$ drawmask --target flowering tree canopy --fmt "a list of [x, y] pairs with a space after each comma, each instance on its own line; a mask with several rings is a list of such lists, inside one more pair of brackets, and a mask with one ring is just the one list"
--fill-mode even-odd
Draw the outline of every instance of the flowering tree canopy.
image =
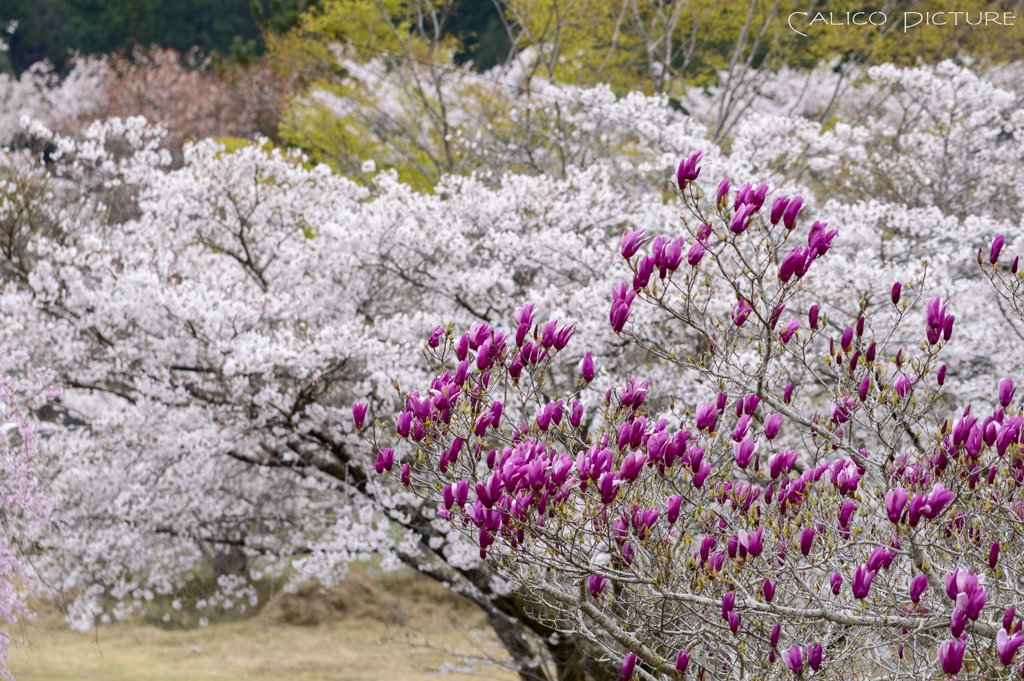
[[11, 638], [6, 627], [32, 617], [23, 599], [34, 575], [30, 565], [38, 537], [53, 534], [50, 519], [53, 497], [45, 488], [45, 478], [39, 474], [47, 468], [38, 448], [40, 436], [38, 414], [53, 409], [49, 402], [60, 396], [60, 388], [51, 384], [52, 376], [49, 372], [32, 366], [24, 356], [5, 350], [0, 353], [0, 410], [3, 422], [0, 426], [0, 493], [2, 500], [0, 547], [0, 627], [0, 668], [5, 674]]
[[[1022, 500], [1021, 412], [1010, 377], [991, 388], [999, 403], [947, 417], [942, 407], [946, 347], [958, 343], [954, 311], [939, 297], [929, 298], [929, 278], [893, 283], [884, 305], [847, 320], [826, 319], [804, 277], [826, 266], [839, 229], [801, 219], [802, 198], [770, 194], [768, 184], [731, 189], [728, 179], [706, 193], [697, 183], [701, 153], [680, 163], [676, 177], [686, 211], [681, 235], [626, 230], [620, 248], [634, 275], [614, 288], [608, 319], [616, 334], [662, 361], [696, 373], [717, 393], [652, 410], [645, 396], [656, 387], [636, 376], [588, 406], [581, 401], [595, 371], [595, 357], [586, 351], [575, 387], [552, 384], [549, 367], [579, 339], [573, 326], [537, 316], [531, 303], [518, 308], [508, 332], [479, 323], [463, 334], [437, 326], [426, 342], [436, 377], [402, 392], [406, 407], [389, 423], [366, 421], [365, 405], [356, 405], [353, 418], [377, 449], [376, 468], [437, 505], [436, 537], [468, 536], [493, 569], [528, 597], [557, 630], [586, 637], [622, 666], [622, 678], [683, 678], [688, 668], [712, 678], [786, 678], [809, 671], [830, 678], [928, 678], [942, 673], [974, 678], [1004, 673], [1024, 639], [1015, 609], [1020, 607]], [[697, 346], [676, 342], [660, 327], [681, 325], [701, 339]], [[982, 259], [987, 274], [999, 260], [1001, 236]], [[651, 320], [634, 319], [634, 309], [647, 305], [659, 313]], [[923, 306], [924, 319], [907, 311]]]
[[[184, 145], [179, 167], [161, 145], [161, 131], [138, 118], [113, 119], [61, 136], [32, 123], [26, 133], [49, 150], [45, 164], [26, 150], [2, 152], [0, 195], [0, 341], [23, 348], [64, 383], [65, 425], [42, 445], [60, 533], [41, 532], [32, 564], [44, 592], [73, 591], [69, 618], [78, 628], [144, 611], [156, 596], [185, 600], [198, 571], [210, 569], [216, 585], [194, 607], [252, 608], [261, 581], [285, 569], [328, 585], [342, 577], [349, 562], [379, 554], [386, 568], [411, 565], [483, 607], [523, 679], [550, 678], [549, 666], [604, 679], [634, 654], [637, 673], [653, 673], [683, 649], [712, 676], [777, 657], [810, 669], [820, 643], [823, 669], [880, 671], [886, 665], [933, 665], [944, 635], [930, 623], [974, 610], [940, 601], [934, 584], [907, 603], [911, 579], [965, 568], [979, 578], [988, 603], [963, 629], [977, 635], [1013, 597], [1005, 586], [1015, 540], [993, 519], [1015, 513], [1011, 489], [984, 505], [984, 495], [1013, 487], [1015, 444], [998, 456], [1000, 430], [1016, 416], [999, 402], [998, 383], [1024, 368], [1015, 282], [992, 242], [1002, 233], [1005, 253], [1017, 252], [1017, 114], [1006, 94], [963, 69], [947, 66], [910, 71], [872, 70], [875, 81], [847, 92], [846, 124], [829, 129], [777, 105], [793, 90], [816, 102], [838, 85], [782, 75], [737, 127], [728, 151], [709, 144], [700, 118], [681, 116], [664, 98], [551, 85], [505, 101], [531, 123], [457, 141], [479, 174], [447, 176], [420, 192], [363, 158], [357, 182], [262, 142], [231, 148], [210, 140]], [[999, 408], [995, 441], [964, 460], [955, 433], [981, 428], [983, 444]], [[913, 146], [887, 133], [917, 101], [934, 117], [915, 117]], [[943, 178], [950, 201], [940, 206], [905, 177]], [[868, 628], [804, 614], [825, 607], [835, 616], [884, 622]], [[964, 665], [988, 659], [977, 641], [967, 644]], [[953, 184], [952, 168], [974, 171], [971, 188]], [[729, 186], [697, 188], [710, 177], [731, 179]], [[904, 515], [888, 521], [888, 492]], [[895, 104], [881, 96], [890, 90], [910, 93]], [[998, 540], [997, 567], [983, 568]], [[673, 195], [683, 186], [685, 221]], [[914, 545], [931, 568], [916, 567]], [[951, 87], [967, 94], [950, 105]]]

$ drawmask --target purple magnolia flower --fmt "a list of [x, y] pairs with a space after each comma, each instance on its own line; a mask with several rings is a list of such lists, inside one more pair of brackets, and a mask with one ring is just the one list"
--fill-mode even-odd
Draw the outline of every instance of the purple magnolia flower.
[[678, 495], [673, 495], [668, 498], [666, 502], [666, 516], [669, 523], [674, 524], [678, 519], [683, 498]]
[[675, 666], [676, 671], [680, 674], [685, 674], [689, 662], [690, 656], [688, 652], [684, 649], [679, 649]]
[[869, 570], [867, 564], [862, 564], [857, 567], [851, 582], [851, 589], [855, 598], [861, 599], [866, 598], [869, 592], [872, 580], [876, 573]]
[[713, 537], [705, 537], [702, 541], [699, 550], [699, 554], [703, 563], [708, 560], [711, 551], [714, 547], [717, 540]]
[[648, 285], [654, 270], [655, 263], [654, 259], [644, 255], [637, 263], [637, 270], [633, 282], [633, 290], [638, 291]]
[[650, 530], [657, 521], [660, 514], [658, 510], [654, 508], [638, 508], [634, 510], [633, 524], [636, 529], [639, 539], [642, 540], [648, 535]]
[[938, 296], [936, 299], [927, 301], [925, 307], [927, 328], [942, 330], [945, 320], [945, 314], [947, 306], [941, 305], [941, 300]]
[[588, 383], [592, 381], [594, 377], [595, 365], [591, 352], [588, 350], [579, 364], [579, 369], [584, 380], [588, 382]]
[[946, 574], [944, 578], [944, 583], [947, 595], [951, 599], [955, 601], [957, 594], [964, 588], [971, 572], [956, 568], [951, 572]]
[[769, 472], [772, 479], [775, 480], [784, 472], [788, 473], [796, 462], [798, 458], [798, 454], [793, 449], [786, 452], [779, 452], [773, 455], [769, 461]]
[[640, 241], [646, 230], [642, 229], [641, 230], [633, 231], [627, 228], [622, 238], [621, 251], [622, 257], [626, 259], [632, 258], [641, 247], [648, 240]]
[[647, 441], [647, 448], [651, 460], [659, 462], [663, 461], [666, 450], [671, 441], [671, 437], [666, 431], [655, 431], [649, 437]]
[[1018, 649], [1024, 642], [1024, 635], [1018, 634], [1011, 636], [1008, 634], [1006, 629], [1000, 629], [996, 636], [996, 643], [1000, 662], [1004, 665], [1010, 665]]
[[812, 670], [817, 671], [821, 665], [823, 658], [823, 647], [821, 643], [817, 642], [809, 645], [807, 649], [807, 661]]
[[803, 662], [802, 651], [800, 647], [796, 645], [792, 645], [790, 649], [782, 654], [783, 660], [794, 675], [798, 675], [802, 674], [803, 668]]
[[873, 550], [866, 564], [869, 571], [876, 572], [881, 567], [888, 569], [895, 557], [895, 553], [880, 545]]
[[989, 261], [992, 265], [997, 262], [1000, 253], [1005, 243], [1005, 237], [1002, 235], [998, 235], [994, 240], [991, 247], [989, 257]]
[[738, 532], [738, 539], [739, 543], [747, 552], [752, 557], [757, 557], [763, 551], [763, 537], [764, 527], [759, 527], [756, 531], [752, 532], [742, 531]]
[[901, 516], [909, 498], [909, 491], [902, 488], [897, 488], [887, 492], [885, 498], [885, 504], [888, 517], [893, 524], [899, 523]]
[[353, 415], [356, 427], [361, 430], [364, 424], [366, 415], [368, 410], [368, 404], [360, 403], [356, 403], [353, 407]]
[[862, 403], [866, 401], [870, 387], [870, 375], [865, 375], [862, 380], [859, 387], [858, 394], [859, 399]]
[[955, 317], [954, 315], [948, 315], [944, 321], [942, 335], [943, 339], [947, 341], [951, 338]]
[[737, 465], [742, 469], [746, 468], [757, 451], [758, 446], [748, 434], [741, 442], [734, 445], [734, 452]]
[[971, 620], [977, 620], [987, 601], [987, 593], [983, 586], [976, 582], [957, 595], [956, 600], [956, 608], [964, 612], [967, 617]]
[[381, 474], [385, 471], [391, 471], [394, 463], [395, 451], [393, 448], [380, 448], [375, 463], [375, 469], [378, 474]]
[[937, 382], [939, 386], [943, 385], [947, 370], [947, 365], [943, 363], [938, 370], [937, 375]]
[[770, 213], [770, 220], [772, 225], [777, 225], [782, 218], [790, 202], [789, 199], [782, 197], [778, 197], [773, 203]]
[[1003, 618], [1003, 628], [1009, 632], [1012, 628], [1013, 620], [1015, 616], [1015, 609], [1011, 605], [1005, 612]]
[[703, 151], [698, 151], [680, 163], [678, 167], [676, 176], [679, 189], [683, 190], [689, 182], [696, 180], [700, 173], [701, 169], [697, 165], [703, 156]]
[[952, 612], [950, 625], [951, 633], [954, 638], [959, 638], [963, 632], [969, 620], [966, 613], [962, 610], [956, 607]]
[[901, 374], [895, 384], [894, 389], [899, 399], [902, 400], [909, 391], [911, 387], [911, 383], [905, 375]]
[[598, 488], [602, 503], [606, 505], [613, 503], [618, 493], [618, 487], [621, 482], [616, 473], [608, 472], [602, 474], [598, 481]]
[[813, 542], [816, 532], [814, 528], [806, 527], [801, 530], [799, 538], [800, 548], [801, 552], [804, 556], [808, 555], [812, 547]]
[[752, 204], [746, 204], [737, 210], [732, 219], [730, 225], [730, 231], [736, 234], [740, 234], [748, 228], [751, 214], [756, 210], [756, 206]]
[[783, 304], [774, 309], [770, 319], [770, 328], [774, 330], [780, 317], [786, 306], [787, 305]]
[[825, 255], [831, 247], [831, 240], [838, 234], [838, 230], [832, 230], [826, 231], [827, 223], [819, 222], [815, 222], [812, 226], [808, 238], [808, 245], [813, 255]]
[[577, 401], [573, 400], [569, 419], [572, 426], [578, 428], [581, 424], [585, 409], [584, 405]]
[[797, 215], [800, 211], [803, 205], [803, 200], [801, 196], [797, 196], [789, 202], [789, 203], [783, 214], [783, 222], [786, 229], [790, 230], [794, 229]]
[[773, 649], [777, 647], [781, 630], [781, 624], [776, 623], [770, 631], [770, 644]]
[[731, 632], [735, 634], [739, 628], [740, 622], [740, 615], [736, 611], [732, 610], [728, 612], [727, 617], [728, 624]]
[[848, 529], [849, 522], [853, 513], [856, 509], [856, 503], [847, 500], [841, 508], [838, 518], [839, 526], [842, 529]]
[[1010, 445], [1019, 439], [1021, 428], [1024, 421], [1019, 417], [1008, 417], [1004, 422], [997, 430], [996, 446], [999, 455], [1002, 456]]
[[648, 455], [638, 451], [628, 453], [619, 469], [623, 480], [630, 482], [635, 480], [648, 460]]
[[443, 490], [443, 494], [446, 508], [451, 509], [453, 504], [460, 507], [464, 507], [468, 498], [469, 484], [468, 480], [463, 479], [457, 483], [454, 483], [449, 486], [445, 486]]
[[741, 299], [737, 304], [733, 306], [732, 313], [732, 319], [734, 324], [738, 327], [742, 327], [746, 321], [753, 309], [745, 299]]
[[848, 351], [852, 343], [854, 332], [853, 327], [846, 327], [843, 332], [841, 339], [840, 344], [844, 352]]
[[725, 593], [722, 598], [721, 608], [723, 619], [727, 617], [728, 613], [733, 610], [735, 603], [735, 593], [731, 591]]
[[734, 442], [740, 443], [747, 434], [749, 429], [750, 417], [749, 415], [745, 415], [739, 418], [731, 436]]
[[629, 681], [633, 675], [637, 660], [637, 654], [631, 653], [626, 655], [622, 664], [621, 675], [622, 681]]
[[843, 581], [841, 575], [837, 572], [833, 572], [830, 577], [830, 582], [832, 593], [837, 596], [840, 592]]
[[894, 306], [898, 304], [900, 299], [902, 285], [899, 281], [893, 284], [891, 292], [891, 299]]
[[990, 568], [994, 569], [997, 565], [1000, 548], [1000, 542], [996, 542], [992, 544], [989, 554], [988, 563]]
[[713, 431], [718, 419], [719, 413], [714, 404], [708, 405], [699, 402], [696, 412], [696, 428], [699, 430], [707, 430], [709, 433]]
[[728, 195], [730, 190], [731, 184], [728, 179], [723, 179], [720, 183], [717, 189], [716, 204], [719, 209], [728, 204]]
[[787, 405], [790, 404], [792, 398], [794, 387], [793, 383], [789, 382], [784, 390], [784, 401]]
[[674, 271], [678, 269], [682, 262], [683, 256], [682, 254], [683, 242], [682, 236], [666, 244], [662, 261], [660, 267], [660, 276], [663, 280], [666, 275], [666, 271]]
[[952, 675], [960, 672], [966, 647], [966, 641], [957, 641], [944, 641], [939, 647], [938, 654], [938, 658], [944, 673]]
[[601, 594], [607, 583], [607, 579], [597, 575], [590, 575], [588, 579], [589, 590], [593, 598], [597, 598]]
[[703, 462], [700, 467], [700, 468], [695, 474], [693, 478], [692, 483], [696, 488], [700, 489], [712, 470], [711, 465], [707, 462]]
[[437, 348], [444, 333], [444, 328], [439, 325], [433, 328], [430, 333], [428, 339], [428, 345], [433, 348]]
[[784, 259], [780, 266], [779, 275], [780, 282], [787, 283], [795, 274], [800, 278], [804, 270], [804, 266], [809, 253], [800, 247], [795, 247], [791, 251]]
[[763, 585], [763, 592], [766, 602], [770, 603], [773, 599], [776, 591], [776, 583], [769, 579], [765, 579]]
[[787, 323], [785, 329], [780, 332], [780, 340], [784, 343], [788, 343], [799, 329], [800, 325], [800, 322], [796, 320], [792, 320]]
[[623, 329], [631, 311], [629, 304], [621, 300], [615, 300], [612, 304], [609, 315], [609, 320], [612, 327], [615, 332], [619, 332]]
[[687, 263], [693, 267], [696, 267], [702, 260], [705, 250], [704, 245], [698, 241], [693, 244], [690, 248], [687, 255]]
[[1007, 408], [1015, 395], [1015, 389], [1013, 380], [1010, 378], [1004, 378], [999, 381], [998, 386], [999, 401], [1003, 408]]
[[766, 418], [764, 422], [764, 432], [765, 436], [768, 440], [772, 440], [777, 436], [782, 424], [782, 415], [778, 413], [774, 413]]
[[819, 307], [816, 303], [810, 307], [808, 314], [808, 319], [810, 327], [815, 330], [818, 329]]
[[532, 302], [516, 309], [514, 315], [514, 319], [517, 325], [516, 343], [517, 347], [522, 345], [523, 341], [533, 325], [533, 311], [535, 306]]
[[953, 500], [955, 494], [946, 488], [942, 482], [939, 482], [934, 484], [927, 498], [928, 511], [922, 510], [922, 514], [926, 517], [930, 519], [937, 517], [948, 503]]
[[912, 602], [917, 603], [920, 601], [921, 596], [928, 587], [927, 577], [922, 574], [913, 578], [910, 583], [909, 591]]
[[844, 423], [848, 421], [852, 415], [857, 405], [849, 398], [844, 398], [844, 402], [837, 402], [832, 404], [831, 415], [833, 420], [838, 423]]
[[622, 392], [621, 390], [620, 401], [623, 406], [629, 406], [638, 407], [642, 405], [646, 393], [649, 388], [649, 381], [639, 381], [634, 377]]

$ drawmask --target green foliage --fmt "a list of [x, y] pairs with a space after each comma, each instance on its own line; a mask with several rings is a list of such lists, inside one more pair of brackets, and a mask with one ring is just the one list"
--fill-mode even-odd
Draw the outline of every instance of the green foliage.
[[265, 30], [272, 30], [279, 34], [284, 33], [296, 27], [300, 22], [303, 13], [313, 10], [322, 10], [322, 0], [269, 0], [268, 7], [265, 11], [261, 0], [251, 0], [251, 11], [255, 21], [259, 27]]
[[146, 46], [156, 44], [186, 53], [196, 45], [207, 52], [224, 54], [240, 64], [251, 63], [262, 51], [261, 26], [285, 31], [294, 26], [303, 12], [316, 5], [316, 0], [272, 0], [266, 9], [256, 0], [6, 0], [0, 4], [0, 25], [5, 26], [13, 19], [19, 22], [18, 29], [10, 39], [10, 64], [19, 73], [35, 62], [47, 59], [59, 66], [64, 63], [71, 49], [87, 54], [128, 50], [136, 42]]
[[483, 71], [505, 61], [511, 48], [511, 42], [501, 14], [493, 0], [454, 0], [445, 28], [446, 33], [457, 38], [464, 48], [456, 56], [455, 62], [462, 65], [472, 60], [474, 69]]

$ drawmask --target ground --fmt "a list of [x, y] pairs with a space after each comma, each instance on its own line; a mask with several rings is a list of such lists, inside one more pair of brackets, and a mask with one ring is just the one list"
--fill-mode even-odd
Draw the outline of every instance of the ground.
[[24, 642], [13, 650], [9, 667], [16, 681], [201, 681], [216, 679], [268, 679], [294, 681], [409, 681], [437, 676], [438, 671], [449, 671], [449, 678], [512, 679], [516, 676], [500, 666], [473, 665], [465, 658], [504, 657], [480, 611], [427, 580], [405, 579], [382, 586], [380, 581], [359, 574], [343, 586], [324, 592], [315, 585], [307, 585], [297, 594], [280, 595], [256, 617], [241, 621], [216, 623], [204, 628], [166, 629], [134, 621], [107, 626], [82, 634], [70, 630], [55, 610], [39, 603], [39, 617], [14, 634]]

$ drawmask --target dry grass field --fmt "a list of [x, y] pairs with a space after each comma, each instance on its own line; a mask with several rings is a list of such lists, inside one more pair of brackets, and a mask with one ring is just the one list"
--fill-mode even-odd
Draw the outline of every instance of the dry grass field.
[[381, 581], [357, 573], [343, 585], [326, 593], [309, 586], [298, 594], [280, 596], [257, 616], [247, 620], [213, 624], [205, 628], [165, 629], [142, 623], [120, 623], [81, 634], [70, 630], [53, 607], [38, 606], [39, 617], [19, 632], [23, 643], [12, 651], [10, 669], [17, 681], [200, 681], [219, 679], [255, 679], [299, 681], [408, 681], [431, 678], [440, 670], [464, 671], [448, 677], [480, 679], [512, 679], [516, 676], [500, 666], [468, 666], [466, 657], [481, 658], [489, 654], [500, 659], [503, 654], [480, 611], [427, 580], [408, 577], [381, 588]]

